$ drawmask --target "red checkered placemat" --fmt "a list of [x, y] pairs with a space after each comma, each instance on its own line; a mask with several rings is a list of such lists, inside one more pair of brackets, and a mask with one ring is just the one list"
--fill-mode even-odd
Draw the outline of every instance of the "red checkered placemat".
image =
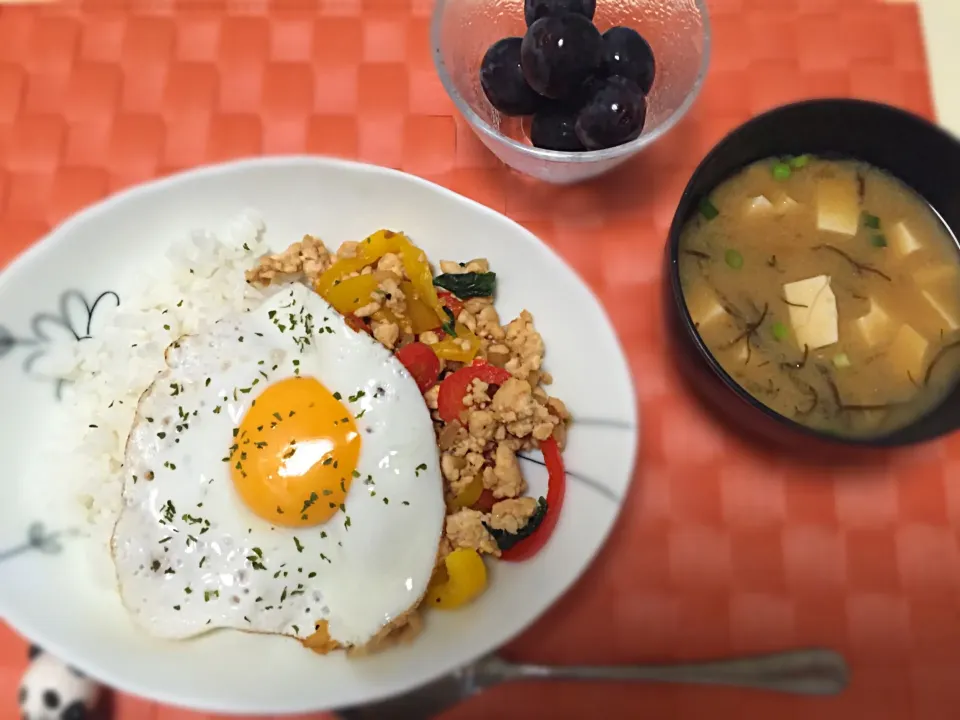
[[[610, 543], [584, 579], [540, 622], [507, 649], [511, 657], [545, 662], [612, 663], [717, 656], [811, 645], [832, 645], [848, 655], [854, 674], [849, 692], [837, 699], [801, 699], [731, 690], [632, 685], [519, 685], [497, 688], [447, 714], [449, 720], [487, 717], [810, 718], [930, 719], [956, 717], [960, 703], [960, 614], [960, 553], [952, 521], [960, 519], [959, 438], [892, 456], [883, 468], [866, 473], [799, 468], [743, 444], [703, 414], [671, 373], [660, 320], [660, 260], [666, 231], [681, 190], [698, 160], [728, 129], [776, 103], [814, 96], [846, 95], [883, 100], [930, 117], [932, 110], [917, 11], [913, 5], [885, 5], [876, 0], [711, 0], [715, 50], [707, 87], [691, 114], [664, 140], [612, 176], [579, 187], [557, 188], [527, 181], [499, 165], [456, 114], [433, 70], [427, 33], [432, 0], [91, 0], [80, 5], [0, 7], [0, 262], [7, 261], [71, 212], [125, 186], [201, 163], [254, 154], [304, 152], [347, 156], [416, 173], [480, 201], [525, 225], [558, 250], [604, 300], [629, 354], [643, 413], [642, 453], [636, 481]], [[0, 718], [14, 717], [17, 681], [26, 663], [26, 645], [0, 626]], [[122, 720], [175, 720], [201, 716], [118, 696], [114, 714]]]

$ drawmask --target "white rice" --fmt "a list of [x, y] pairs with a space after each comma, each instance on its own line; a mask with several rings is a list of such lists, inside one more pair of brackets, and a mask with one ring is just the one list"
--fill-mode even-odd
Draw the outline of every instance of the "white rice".
[[253, 212], [247, 212], [234, 219], [221, 237], [207, 231], [196, 233], [172, 246], [160, 267], [144, 268], [140, 294], [122, 297], [120, 306], [108, 317], [97, 316], [93, 338], [74, 345], [47, 367], [47, 372], [70, 381], [64, 392], [65, 417], [64, 434], [57, 444], [67, 452], [68, 482], [94, 541], [108, 542], [120, 510], [125, 446], [140, 398], [165, 366], [165, 350], [173, 341], [229, 314], [249, 309], [263, 298], [260, 291], [246, 283], [244, 274], [267, 249], [263, 240], [264, 224]]

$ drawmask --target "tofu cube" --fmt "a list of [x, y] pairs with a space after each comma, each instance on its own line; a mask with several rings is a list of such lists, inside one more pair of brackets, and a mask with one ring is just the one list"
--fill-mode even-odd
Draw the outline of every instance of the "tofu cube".
[[890, 228], [887, 234], [891, 246], [899, 255], [905, 257], [923, 248], [922, 245], [904, 222], [898, 222]]
[[747, 199], [746, 207], [744, 213], [745, 217], [758, 217], [771, 214], [775, 207], [766, 196], [762, 195]]
[[888, 351], [887, 358], [889, 365], [895, 372], [918, 382], [922, 379], [926, 371], [925, 358], [929, 345], [928, 341], [908, 324], [900, 327]]
[[742, 340], [736, 344], [733, 353], [734, 360], [738, 363], [742, 364], [746, 364], [751, 355], [747, 340]]
[[711, 325], [727, 314], [714, 293], [704, 285], [699, 285], [685, 294], [687, 308], [690, 315], [698, 329], [702, 330]]
[[799, 208], [799, 203], [788, 195], [784, 194], [775, 200], [773, 204], [774, 209], [777, 214], [782, 215], [789, 213], [798, 208]]
[[870, 347], [874, 347], [888, 339], [893, 334], [893, 325], [889, 316], [875, 300], [871, 297], [869, 312], [855, 321], [854, 325], [866, 344]]
[[959, 267], [954, 264], [939, 263], [922, 267], [913, 273], [913, 277], [918, 286], [926, 287], [948, 282], [956, 277]]
[[817, 191], [817, 225], [819, 230], [845, 236], [852, 237], [856, 235], [859, 229], [860, 209], [857, 186], [855, 178], [851, 176], [839, 178], [823, 178], [818, 182]]
[[835, 296], [830, 286], [830, 276], [821, 275], [783, 285], [784, 296], [788, 303], [789, 316], [799, 347], [807, 346], [812, 351], [838, 342], [838, 315]]
[[935, 290], [923, 290], [920, 294], [936, 314], [939, 322], [941, 326], [950, 331], [960, 328], [960, 308], [957, 307], [957, 303], [951, 292], [939, 292]]
[[837, 388], [842, 402], [846, 405], [857, 405], [861, 406], [880, 405], [884, 403], [888, 388], [878, 388], [875, 384], [866, 385], [848, 380], [849, 375], [837, 375], [836, 380]]

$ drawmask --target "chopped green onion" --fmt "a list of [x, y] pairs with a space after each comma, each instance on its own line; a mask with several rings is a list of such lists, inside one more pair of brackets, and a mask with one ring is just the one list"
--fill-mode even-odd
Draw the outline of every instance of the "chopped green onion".
[[743, 265], [743, 256], [739, 251], [732, 249], [728, 249], [725, 253], [725, 261], [727, 265], [733, 269], [740, 269]]
[[871, 237], [871, 245], [878, 248], [882, 248], [887, 246], [887, 240], [883, 234], [878, 234]]
[[865, 226], [871, 229], [880, 229], [881, 225], [880, 218], [876, 216], [869, 213], [864, 212], [862, 215], [862, 221]]
[[787, 180], [791, 175], [792, 171], [790, 165], [782, 162], [779, 162], [773, 166], [772, 172], [774, 179], [781, 181]]
[[847, 368], [851, 366], [851, 362], [849, 358], [846, 353], [840, 353], [835, 355], [833, 359], [833, 364], [838, 368]]
[[772, 328], [772, 332], [774, 337], [777, 341], [781, 341], [785, 339], [788, 334], [788, 330], [785, 324], [778, 321], [773, 323]]
[[796, 169], [801, 169], [809, 163], [811, 156], [806, 154], [792, 158], [789, 162], [791, 168]]
[[714, 219], [719, 215], [719, 211], [709, 198], [703, 198], [699, 205], [699, 212], [705, 219], [710, 220]]

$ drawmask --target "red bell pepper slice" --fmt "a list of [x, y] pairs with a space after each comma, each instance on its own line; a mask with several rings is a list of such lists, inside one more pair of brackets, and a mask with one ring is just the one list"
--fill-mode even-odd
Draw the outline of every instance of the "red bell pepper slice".
[[438, 411], [442, 421], [449, 422], [459, 419], [460, 415], [465, 409], [463, 401], [474, 379], [478, 379], [490, 385], [502, 385], [512, 377], [508, 371], [482, 361], [475, 361], [474, 364], [461, 368], [444, 379], [440, 386], [438, 397]]
[[[540, 443], [548, 476], [547, 509], [538, 527], [527, 537], [520, 540], [512, 547], [502, 552], [501, 559], [512, 562], [519, 562], [530, 558], [542, 549], [554, 532], [564, 501], [566, 485], [566, 472], [561, 452], [555, 438], [550, 437]], [[482, 361], [476, 361], [471, 365], [464, 367], [447, 377], [440, 385], [438, 397], [438, 413], [445, 422], [456, 420], [465, 409], [463, 400], [474, 378], [491, 385], [502, 385], [512, 376], [508, 371]], [[495, 501], [489, 490], [484, 492], [473, 506], [488, 513]]]
[[453, 314], [455, 319], [458, 318], [464, 306], [463, 302], [452, 293], [446, 290], [438, 289], [437, 291], [437, 295], [442, 304], [449, 308]]
[[352, 313], [351, 313], [344, 316], [345, 323], [357, 333], [361, 333], [372, 334], [370, 327], [363, 320]]
[[511, 562], [517, 562], [529, 559], [541, 550], [551, 537], [557, 524], [565, 496], [566, 474], [561, 452], [555, 439], [551, 437], [540, 444], [548, 474], [547, 510], [538, 528], [511, 548], [502, 552], [500, 559]]
[[396, 352], [396, 357], [405, 367], [417, 383], [422, 394], [435, 385], [440, 372], [440, 361], [435, 352], [426, 344], [419, 342], [413, 342], [403, 347]]
[[485, 513], [491, 512], [493, 505], [499, 501], [494, 496], [491, 490], [485, 488], [478, 499], [470, 508]]

